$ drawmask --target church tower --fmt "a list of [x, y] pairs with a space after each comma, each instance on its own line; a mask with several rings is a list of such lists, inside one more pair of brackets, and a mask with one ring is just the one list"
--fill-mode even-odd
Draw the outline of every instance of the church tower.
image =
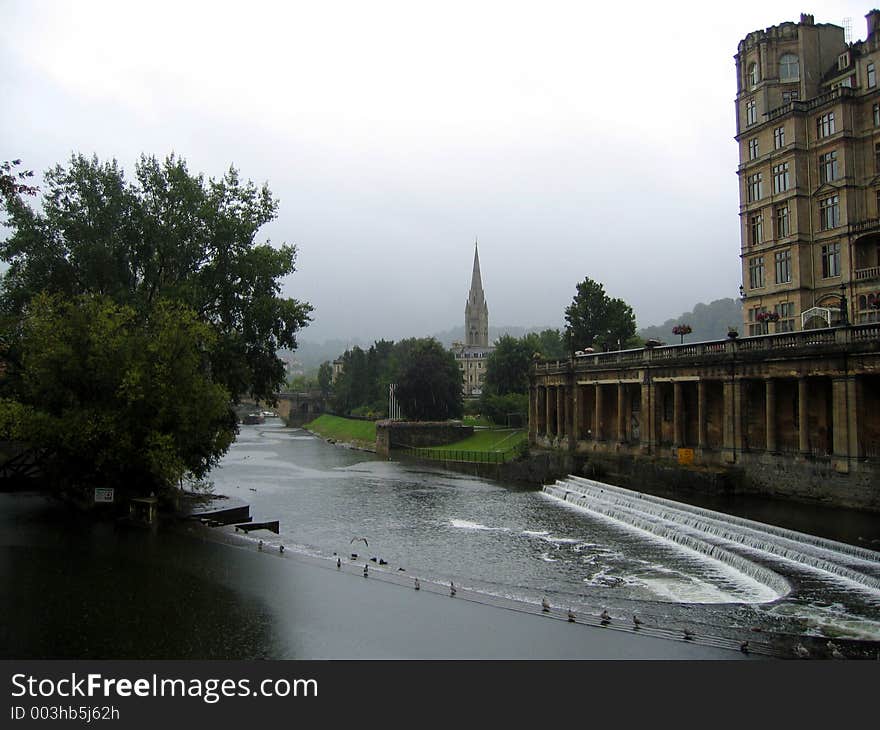
[[465, 328], [466, 346], [488, 348], [489, 344], [488, 325], [488, 310], [482, 286], [477, 243], [475, 239], [475, 250], [471, 286], [465, 309]]

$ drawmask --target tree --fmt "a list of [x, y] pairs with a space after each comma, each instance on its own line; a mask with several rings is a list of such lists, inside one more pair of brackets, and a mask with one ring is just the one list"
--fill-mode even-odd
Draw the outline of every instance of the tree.
[[15, 171], [14, 168], [18, 167], [21, 163], [20, 159], [10, 161], [5, 161], [0, 164], [0, 197], [6, 200], [11, 200], [19, 195], [34, 195], [38, 192], [38, 188], [27, 184], [23, 181], [33, 176], [33, 172], [28, 170]]
[[463, 399], [461, 389], [461, 375], [453, 354], [447, 350], [434, 338], [411, 341], [406, 341], [409, 354], [398, 373], [397, 396], [404, 414], [409, 418], [416, 420], [442, 420], [461, 417], [463, 410]]
[[525, 336], [523, 340], [528, 343], [529, 348], [533, 354], [538, 353], [544, 358], [550, 360], [560, 359], [568, 357], [569, 351], [567, 347], [563, 336], [558, 329], [546, 329], [539, 333], [531, 333]]
[[324, 361], [319, 367], [317, 377], [317, 383], [323, 397], [326, 398], [330, 395], [332, 388], [332, 379], [333, 374], [332, 369], [332, 364], [328, 361]]
[[531, 348], [528, 339], [517, 339], [505, 334], [495, 344], [495, 350], [487, 357], [484, 395], [505, 395], [509, 393], [527, 393], [529, 386], [529, 374], [535, 350]]
[[635, 336], [635, 318], [630, 306], [621, 299], [612, 299], [605, 293], [603, 285], [586, 277], [583, 282], [577, 284], [577, 290], [571, 304], [565, 309], [566, 334], [570, 341], [571, 349], [582, 349], [599, 344], [616, 347], [619, 342], [623, 347]]
[[123, 492], [146, 494], [174, 486], [187, 474], [201, 479], [229, 447], [238, 428], [227, 390], [206, 376], [217, 333], [186, 306], [166, 300], [158, 301], [145, 319], [131, 307], [114, 303], [109, 297], [83, 295], [71, 300], [43, 293], [35, 296], [23, 317], [16, 335], [20, 361], [10, 370], [0, 402], [0, 437], [25, 442], [50, 454], [43, 466], [58, 485], [81, 490], [96, 486], [112, 486]]
[[276, 217], [278, 203], [265, 185], [258, 189], [252, 182], [243, 182], [233, 167], [219, 180], [189, 173], [185, 161], [172, 155], [161, 163], [154, 157], [141, 157], [135, 168], [135, 182], [128, 182], [116, 161], [105, 163], [74, 154], [67, 167], [57, 166], [46, 172], [42, 210], [32, 210], [19, 196], [5, 197], [12, 235], [0, 244], [0, 258], [11, 265], [0, 287], [0, 311], [14, 319], [22, 316], [32, 298], [42, 290], [72, 298], [81, 295], [101, 295], [146, 317], [159, 299], [184, 303], [215, 331], [216, 343], [211, 352], [212, 377], [223, 384], [235, 401], [244, 395], [271, 401], [285, 378], [284, 364], [276, 354], [280, 348], [296, 349], [296, 332], [308, 324], [311, 305], [280, 296], [280, 280], [294, 271], [296, 247], [254, 242], [259, 228]]

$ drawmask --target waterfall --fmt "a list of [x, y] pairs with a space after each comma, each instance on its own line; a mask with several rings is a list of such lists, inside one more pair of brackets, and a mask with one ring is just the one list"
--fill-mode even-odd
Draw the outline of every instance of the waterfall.
[[693, 549], [731, 566], [783, 595], [791, 591], [787, 580], [773, 570], [755, 561], [756, 553], [770, 554], [814, 570], [832, 574], [874, 590], [880, 590], [880, 553], [815, 536], [653, 496], [575, 476], [570, 476], [544, 488], [544, 492], [553, 497], [576, 505], [589, 511], [643, 530]]

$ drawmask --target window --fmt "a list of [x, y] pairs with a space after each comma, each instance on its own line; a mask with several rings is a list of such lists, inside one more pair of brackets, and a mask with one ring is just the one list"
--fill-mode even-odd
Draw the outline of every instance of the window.
[[782, 98], [783, 104], [788, 104], [799, 99], [799, 92], [796, 90], [789, 90], [787, 91], [783, 91]]
[[857, 322], [860, 324], [880, 321], [880, 292], [876, 292], [858, 296], [858, 305]]
[[756, 101], [754, 99], [750, 99], [746, 101], [745, 110], [746, 108], [746, 122], [749, 126], [757, 123]]
[[872, 116], [873, 126], [877, 127], [880, 126], [880, 103], [874, 103], [872, 110]]
[[785, 144], [785, 130], [784, 126], [774, 129], [774, 149], [781, 149]]
[[866, 67], [867, 85], [870, 89], [876, 86], [876, 72], [874, 63], [869, 62]]
[[839, 195], [834, 195], [820, 201], [820, 229], [825, 230], [836, 228], [839, 224]]
[[780, 317], [776, 323], [775, 328], [776, 333], [783, 332], [789, 332], [794, 330], [794, 304], [790, 302], [785, 302], [774, 306], [775, 313]]
[[749, 289], [763, 288], [765, 284], [764, 265], [764, 260], [763, 256], [760, 256], [749, 259]]
[[748, 80], [750, 87], [754, 88], [758, 83], [758, 67], [756, 63], [751, 63], [748, 68]]
[[839, 55], [837, 63], [838, 70], [843, 70], [847, 68], [850, 63], [850, 55], [848, 51]]
[[874, 147], [875, 159], [875, 172], [880, 175], [880, 143], [875, 143]]
[[836, 151], [832, 151], [819, 156], [819, 173], [820, 183], [832, 182], [838, 178], [838, 167]]
[[789, 210], [787, 205], [776, 206], [775, 212], [776, 228], [776, 234], [777, 238], [786, 238], [790, 233], [790, 229]]
[[791, 250], [787, 250], [775, 253], [775, 283], [779, 284], [791, 282]]
[[817, 137], [822, 138], [827, 137], [835, 133], [835, 121], [834, 112], [829, 112], [817, 118]]
[[765, 307], [754, 307], [749, 309], [749, 335], [751, 336], [767, 334], [769, 325], [767, 321], [761, 321], [757, 318], [759, 314], [767, 311]]
[[781, 193], [787, 191], [789, 188], [789, 163], [786, 162], [779, 165], [773, 166], [772, 170], [773, 174], [773, 189], [774, 193]]
[[753, 160], [757, 159], [758, 155], [758, 138], [749, 139], [748, 146], [749, 160]]
[[747, 196], [750, 203], [761, 199], [762, 195], [762, 178], [761, 173], [756, 173], [747, 177]]
[[753, 246], [762, 243], [763, 239], [763, 217], [761, 213], [757, 213], [749, 216], [750, 242]]
[[840, 242], [822, 245], [822, 277], [825, 278], [835, 277], [840, 275]]
[[779, 73], [780, 81], [795, 81], [799, 79], [799, 61], [797, 56], [793, 54], [785, 54], [780, 58], [779, 65], [780, 70]]

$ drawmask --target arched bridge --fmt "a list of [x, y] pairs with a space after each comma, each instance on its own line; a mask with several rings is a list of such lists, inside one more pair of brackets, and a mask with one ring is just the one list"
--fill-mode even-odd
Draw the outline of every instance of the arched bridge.
[[296, 392], [283, 392], [278, 394], [278, 403], [275, 410], [288, 426], [301, 426], [325, 412], [327, 405], [325, 396], [318, 390]]

